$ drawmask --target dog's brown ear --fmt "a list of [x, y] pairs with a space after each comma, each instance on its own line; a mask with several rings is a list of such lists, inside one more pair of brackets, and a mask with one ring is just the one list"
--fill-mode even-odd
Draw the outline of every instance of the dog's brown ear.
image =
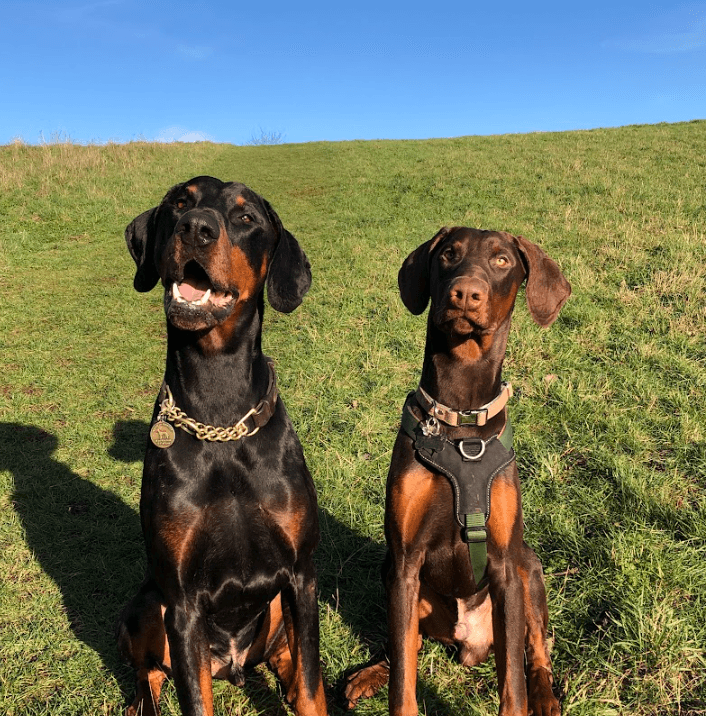
[[430, 259], [432, 251], [441, 239], [449, 233], [450, 229], [443, 226], [434, 237], [417, 248], [405, 259], [398, 274], [398, 282], [401, 299], [408, 310], [415, 315], [419, 315], [425, 310], [430, 298]]
[[154, 260], [157, 206], [143, 213], [134, 219], [127, 227], [125, 231], [125, 238], [128, 249], [137, 266], [134, 282], [134, 288], [140, 292], [150, 291], [158, 283], [159, 277]]
[[571, 294], [571, 286], [562, 273], [559, 267], [540, 247], [521, 236], [513, 237], [526, 265], [527, 272], [526, 291], [526, 299], [529, 310], [536, 323], [544, 328], [551, 325], [557, 317], [560, 310]]
[[268, 267], [267, 282], [267, 293], [269, 304], [279, 312], [289, 313], [299, 306], [310, 287], [312, 278], [310, 264], [304, 252], [293, 235], [284, 228], [277, 214], [267, 201], [263, 199], [268, 216], [278, 236], [278, 242]]

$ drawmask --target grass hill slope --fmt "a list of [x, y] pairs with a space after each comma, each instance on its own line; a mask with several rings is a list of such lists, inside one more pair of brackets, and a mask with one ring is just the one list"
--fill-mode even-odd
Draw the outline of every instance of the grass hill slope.
[[[538, 329], [519, 296], [504, 371], [519, 395], [510, 403], [522, 481], [527, 539], [545, 564], [555, 671], [565, 714], [705, 714], [706, 699], [706, 121], [591, 131], [417, 141], [381, 141], [247, 147], [207, 144], [0, 146], [0, 609], [0, 712], [12, 716], [120, 714], [134, 687], [132, 673], [118, 661], [112, 630], [118, 611], [140, 583], [144, 566], [138, 511], [142, 453], [152, 405], [161, 381], [164, 356], [164, 318], [158, 289], [144, 296], [132, 290], [133, 264], [122, 241], [125, 224], [158, 201], [170, 185], [202, 173], [244, 182], [269, 199], [312, 260], [314, 283], [302, 306], [288, 317], [266, 309], [264, 345], [277, 362], [281, 390], [301, 439], [319, 492], [322, 540], [318, 555], [324, 674], [331, 694], [346, 670], [366, 660], [385, 639], [383, 595], [378, 574], [383, 552], [384, 481], [403, 399], [420, 375], [425, 319], [407, 314], [396, 292], [396, 274], [406, 254], [447, 224], [518, 232], [540, 245], [562, 266], [574, 293], [551, 330]], [[492, 662], [467, 672], [438, 644], [426, 643], [420, 656], [419, 700], [427, 714], [497, 714], [496, 681]], [[216, 684], [217, 714], [286, 713], [270, 674], [260, 667], [242, 689]], [[386, 714], [386, 691], [358, 707], [361, 715]], [[172, 686], [164, 691], [163, 714], [179, 714]]]

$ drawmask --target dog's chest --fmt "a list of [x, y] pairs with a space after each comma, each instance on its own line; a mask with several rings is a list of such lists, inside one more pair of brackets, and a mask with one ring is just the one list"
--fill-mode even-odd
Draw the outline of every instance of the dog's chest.
[[293, 534], [286, 528], [297, 524], [296, 514], [283, 509], [280, 499], [266, 495], [251, 495], [243, 496], [226, 489], [214, 499], [206, 500], [197, 492], [192, 492], [188, 497], [176, 495], [151, 506], [149, 520], [153, 526], [151, 532], [156, 558], [154, 562], [155, 568], [177, 574], [180, 583], [212, 590], [227, 582], [232, 584], [236, 589], [245, 590], [254, 582], [261, 586], [270, 582], [270, 575], [277, 571], [277, 566], [291, 564], [294, 560]]

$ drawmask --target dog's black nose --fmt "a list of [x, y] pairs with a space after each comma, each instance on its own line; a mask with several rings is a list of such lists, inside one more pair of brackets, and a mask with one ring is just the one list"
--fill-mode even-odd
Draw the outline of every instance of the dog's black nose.
[[183, 242], [198, 246], [211, 243], [218, 239], [220, 232], [220, 227], [215, 218], [204, 212], [191, 211], [184, 215], [178, 222], [175, 232]]

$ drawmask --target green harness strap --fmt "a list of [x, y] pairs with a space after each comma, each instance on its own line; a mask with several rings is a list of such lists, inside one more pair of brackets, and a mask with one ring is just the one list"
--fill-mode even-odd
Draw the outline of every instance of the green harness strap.
[[487, 580], [486, 574], [487, 566], [487, 532], [485, 528], [486, 522], [485, 514], [480, 512], [465, 515], [465, 521], [464, 540], [468, 544], [470, 560], [474, 576], [474, 579], [478, 589], [482, 588]]

